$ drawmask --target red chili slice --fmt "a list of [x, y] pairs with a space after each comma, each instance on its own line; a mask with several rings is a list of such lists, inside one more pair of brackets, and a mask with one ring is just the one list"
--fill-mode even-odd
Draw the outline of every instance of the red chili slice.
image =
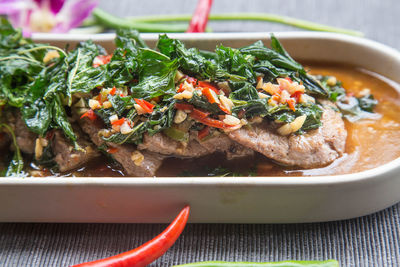
[[118, 150], [118, 148], [112, 147], [111, 147], [107, 149], [107, 153], [112, 154], [116, 153]]
[[81, 116], [80, 119], [82, 119], [86, 117], [93, 121], [97, 119], [97, 115], [95, 114], [93, 110], [90, 109]]
[[112, 55], [99, 55], [98, 57], [97, 55], [93, 61], [93, 67], [95, 67], [95, 68], [108, 63], [111, 61]]
[[186, 82], [192, 84], [194, 87], [196, 85], [198, 81], [196, 81], [198, 80], [192, 77], [187, 77], [186, 80]]
[[287, 102], [287, 103], [289, 107], [292, 111], [296, 111], [295, 106], [295, 100], [291, 98], [292, 99], [288, 99]]
[[121, 118], [121, 119], [114, 121], [111, 123], [113, 125], [120, 126], [127, 120], [125, 118]]
[[208, 102], [212, 103], [210, 104], [216, 103], [216, 96], [212, 93], [210, 88], [207, 87], [202, 89], [202, 94], [207, 98]]
[[145, 100], [141, 99], [134, 98], [135, 102], [140, 106], [141, 106], [146, 113], [152, 113], [153, 111], [153, 109], [155, 105], [152, 104]]
[[204, 88], [208, 88], [212, 90], [217, 94], [219, 93], [219, 89], [210, 83], [208, 82], [202, 81], [198, 81], [198, 86]]
[[116, 87], [114, 86], [110, 92], [109, 94], [113, 96], [115, 95], [116, 91]]
[[202, 111], [198, 109], [194, 108], [193, 107], [193, 111], [191, 113], [191, 117], [193, 117], [195, 119], [203, 119], [209, 116], [211, 114], [208, 112]]
[[175, 109], [180, 110], [190, 110], [190, 111], [194, 109], [193, 105], [189, 104], [181, 103], [175, 103], [175, 106], [174, 104]]
[[205, 138], [205, 137], [209, 135], [210, 131], [210, 127], [209, 126], [205, 126], [203, 129], [198, 132], [198, 139], [201, 140]]

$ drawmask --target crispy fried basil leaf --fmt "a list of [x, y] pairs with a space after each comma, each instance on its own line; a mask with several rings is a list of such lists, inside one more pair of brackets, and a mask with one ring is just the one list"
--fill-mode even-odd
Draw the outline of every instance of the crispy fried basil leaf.
[[69, 54], [67, 60], [70, 68], [68, 73], [67, 80], [67, 89], [65, 95], [69, 98], [75, 93], [88, 93], [96, 87], [104, 84], [106, 80], [106, 75], [105, 66], [93, 67], [93, 61], [96, 56], [106, 54], [105, 50], [101, 47], [95, 44], [91, 41], [87, 41], [79, 44], [76, 49]]
[[140, 64], [139, 83], [135, 86], [131, 87], [131, 93], [134, 98], [139, 98], [150, 99], [155, 97], [162, 96], [169, 94], [171, 95], [175, 93], [175, 86], [174, 79], [178, 64], [177, 60], [172, 60], [168, 58], [168, 57], [153, 50], [141, 48], [140, 51]]

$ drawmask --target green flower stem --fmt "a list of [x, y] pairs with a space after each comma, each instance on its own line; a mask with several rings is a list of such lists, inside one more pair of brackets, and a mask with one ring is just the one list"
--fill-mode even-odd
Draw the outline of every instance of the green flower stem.
[[[153, 16], [146, 16], [122, 19], [114, 17], [114, 16], [99, 9], [94, 9], [93, 14], [94, 18], [101, 24], [110, 28], [134, 28], [143, 32], [183, 32], [187, 29], [187, 24], [183, 25], [175, 24], [166, 24], [164, 23], [179, 22], [189, 22], [191, 18], [191, 15], [175, 15]], [[210, 14], [209, 19], [213, 21], [258, 21], [278, 23], [312, 31], [318, 31], [333, 32], [356, 36], [364, 36], [361, 32], [341, 28], [333, 27], [304, 20], [284, 16], [262, 13], [227, 13], [225, 14]]]
[[[209, 20], [214, 21], [255, 21], [270, 22], [282, 24], [313, 31], [320, 31], [340, 33], [349, 35], [358, 36], [363, 36], [363, 33], [357, 31], [334, 27], [326, 25], [315, 23], [309, 21], [298, 19], [293, 18], [285, 16], [263, 13], [226, 13], [224, 14], [210, 14]], [[192, 15], [167, 15], [163, 16], [146, 16], [130, 18], [128, 19], [131, 21], [149, 23], [173, 22], [177, 22], [190, 21]]]
[[117, 29], [135, 29], [141, 32], [183, 32], [187, 29], [188, 25], [186, 24], [168, 24], [150, 23], [130, 20], [116, 17], [98, 8], [93, 10], [92, 15], [100, 25], [110, 28]]

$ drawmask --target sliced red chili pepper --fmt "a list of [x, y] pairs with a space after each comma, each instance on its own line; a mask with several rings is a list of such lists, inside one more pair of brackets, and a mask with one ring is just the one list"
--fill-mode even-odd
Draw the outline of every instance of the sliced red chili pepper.
[[103, 65], [109, 63], [112, 57], [112, 55], [98, 55], [100, 56], [96, 56], [93, 61], [93, 67], [96, 67], [94, 68], [101, 66], [99, 65]]
[[112, 154], [116, 153], [118, 150], [118, 148], [112, 147], [111, 147], [107, 149], [107, 153]]
[[214, 119], [207, 117], [206, 118], [202, 118], [198, 119], [199, 118], [194, 118], [194, 119], [203, 124], [214, 128], [218, 128], [223, 129], [231, 127], [227, 125], [223, 122], [219, 120]]
[[198, 119], [202, 119], [207, 117], [211, 114], [208, 112], [207, 112], [194, 108], [193, 107], [193, 111], [190, 113], [193, 118]]
[[183, 231], [188, 219], [190, 211], [190, 207], [186, 206], [178, 215], [170, 225], [161, 233], [153, 239], [133, 250], [100, 260], [75, 265], [74, 267], [101, 267], [99, 266], [106, 267], [129, 266], [142, 267], [146, 266], [154, 261], [164, 254], [175, 242]]
[[153, 109], [155, 105], [152, 104], [145, 100], [141, 99], [134, 98], [135, 102], [140, 106], [141, 106], [146, 113], [152, 113], [153, 111]]
[[121, 119], [114, 121], [111, 123], [113, 125], [120, 126], [127, 120], [125, 118], [121, 118]]
[[184, 83], [181, 83], [179, 86], [178, 90], [176, 91], [179, 93], [183, 92], [185, 89], [183, 87]]
[[205, 138], [205, 137], [209, 135], [210, 131], [210, 127], [208, 126], [206, 126], [198, 132], [198, 139], [201, 140]]
[[115, 95], [116, 91], [116, 87], [114, 86], [110, 92], [109, 94], [113, 96]]
[[196, 81], [198, 80], [192, 77], [187, 77], [186, 80], [186, 82], [192, 84], [194, 87], [196, 85], [198, 81]]
[[304, 92], [298, 91], [294, 93], [290, 96], [296, 99], [296, 103], [297, 101], [298, 103], [301, 96], [303, 93]]
[[292, 111], [296, 111], [295, 106], [295, 100], [291, 98], [287, 100], [287, 103], [289, 107]]
[[193, 15], [188, 28], [186, 32], [190, 33], [203, 32], [205, 31], [207, 25], [208, 19], [212, 4], [213, 0], [199, 0], [195, 11]]
[[180, 110], [190, 110], [190, 111], [194, 109], [193, 105], [189, 104], [181, 103], [175, 103], [175, 106], [174, 104], [175, 109]]
[[202, 81], [198, 81], [198, 86], [204, 88], [208, 88], [212, 90], [217, 94], [219, 94], [219, 89], [210, 83]]
[[231, 111], [226, 108], [226, 107], [221, 104], [218, 104], [219, 108], [225, 113], [227, 114], [231, 114]]
[[97, 116], [94, 111], [90, 109], [81, 116], [80, 119], [82, 119], [86, 117], [93, 121], [97, 119]]
[[202, 94], [207, 98], [208, 102], [212, 104], [217, 102], [216, 98], [217, 96], [213, 94], [210, 88], [207, 87], [202, 89]]
[[102, 99], [102, 98], [101, 94], [100, 94], [96, 96], [95, 99], [96, 100], [100, 103], [101, 106], [103, 104]]

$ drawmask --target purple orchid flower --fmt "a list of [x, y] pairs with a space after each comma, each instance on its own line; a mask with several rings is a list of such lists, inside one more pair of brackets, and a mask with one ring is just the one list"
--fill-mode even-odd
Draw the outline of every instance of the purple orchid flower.
[[17, 28], [22, 28], [24, 35], [29, 35], [33, 32], [49, 32], [58, 33], [67, 32], [71, 29], [80, 25], [84, 19], [90, 15], [92, 11], [98, 4], [98, 0], [0, 0], [0, 15], [7, 15], [12, 25]]

